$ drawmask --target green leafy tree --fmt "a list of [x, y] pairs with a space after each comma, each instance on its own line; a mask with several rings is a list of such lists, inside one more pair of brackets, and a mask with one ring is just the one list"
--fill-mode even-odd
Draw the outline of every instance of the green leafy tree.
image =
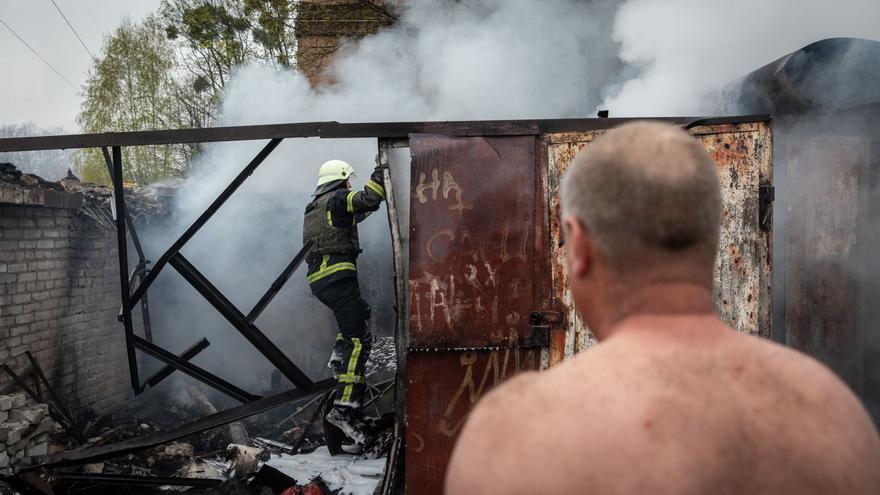
[[242, 0], [163, 0], [160, 10], [167, 38], [175, 44], [181, 69], [190, 75], [193, 89], [200, 93], [204, 92], [209, 95], [207, 99], [212, 108], [219, 100], [224, 86], [233, 68], [246, 61], [255, 59], [254, 44], [250, 31], [251, 26]]
[[[199, 110], [203, 104], [197, 91], [175, 81], [175, 55], [173, 47], [166, 38], [160, 22], [156, 17], [150, 17], [137, 24], [126, 20], [105, 40], [101, 57], [95, 61], [84, 87], [84, 100], [77, 120], [83, 131], [88, 133], [134, 131], [197, 126], [205, 120]], [[190, 146], [165, 145], [157, 146], [125, 147], [123, 153], [126, 180], [143, 184], [182, 173], [188, 160], [196, 149]], [[83, 180], [108, 184], [109, 179], [101, 151], [89, 150], [79, 154], [79, 168]]]
[[244, 12], [252, 19], [251, 26], [253, 39], [263, 50], [261, 58], [274, 61], [285, 66], [293, 66], [296, 50], [296, 40], [294, 32], [294, 15], [297, 2], [289, 0], [244, 0]]

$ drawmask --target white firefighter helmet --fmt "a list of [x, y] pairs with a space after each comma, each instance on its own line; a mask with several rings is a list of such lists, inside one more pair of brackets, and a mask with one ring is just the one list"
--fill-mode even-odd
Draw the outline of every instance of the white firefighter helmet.
[[334, 188], [340, 184], [340, 181], [348, 181], [354, 174], [354, 169], [345, 161], [335, 159], [327, 161], [321, 165], [315, 194], [320, 194]]

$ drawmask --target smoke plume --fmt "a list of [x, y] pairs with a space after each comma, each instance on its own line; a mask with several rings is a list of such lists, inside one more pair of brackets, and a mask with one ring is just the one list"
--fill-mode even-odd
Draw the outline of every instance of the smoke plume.
[[712, 110], [701, 104], [701, 97], [784, 55], [815, 41], [832, 37], [852, 37], [880, 39], [880, 3], [873, 0], [847, 0], [843, 2], [831, 2], [788, 0], [766, 1], [632, 0], [622, 4], [614, 22], [613, 37], [621, 45], [620, 58], [637, 71], [638, 75], [626, 81], [618, 92], [602, 102], [602, 107], [610, 109], [612, 116], [649, 116], [700, 115]]
[[[240, 66], [226, 88], [217, 126], [336, 120], [342, 122], [590, 117], [599, 108], [609, 108], [612, 116], [697, 115], [705, 110], [701, 97], [758, 67], [815, 40], [831, 36], [880, 37], [880, 4], [869, 0], [807, 6], [797, 0], [726, 2], [687, 0], [577, 1], [479, 0], [408, 1], [395, 25], [346, 47], [331, 68], [334, 84], [315, 90], [299, 72], [266, 65]], [[184, 254], [245, 313], [301, 246], [302, 211], [314, 187], [318, 165], [330, 158], [348, 160], [356, 169], [355, 187], [360, 187], [369, 175], [376, 152], [376, 140], [287, 139], [184, 250]], [[240, 386], [256, 390], [266, 386], [271, 366], [169, 268], [150, 293], [161, 313], [154, 317], [158, 342], [178, 351], [205, 335], [213, 344], [194, 361]], [[256, 324], [315, 379], [328, 375], [324, 365], [336, 331], [331, 314], [310, 295], [301, 268]], [[206, 146], [193, 165], [191, 176], [178, 192], [173, 218], [148, 230], [150, 259], [156, 259], [259, 150], [263, 142], [214, 144]], [[359, 260], [361, 286], [374, 311], [373, 331], [379, 335], [391, 333], [393, 288], [389, 234], [384, 208], [360, 225], [365, 252]], [[399, 175], [408, 174], [403, 162]]]
[[[471, 2], [413, 2], [394, 27], [364, 39], [339, 55], [331, 70], [336, 84], [315, 90], [300, 73], [268, 65], [241, 66], [226, 87], [218, 125], [237, 125], [335, 120], [345, 122], [425, 120], [577, 117], [592, 114], [605, 87], [618, 82], [622, 68], [610, 30], [616, 7], [609, 1], [559, 1], [542, 3], [520, 0]], [[355, 187], [361, 187], [374, 165], [376, 140], [289, 139], [282, 144], [182, 252], [246, 314], [301, 245], [302, 212], [314, 188], [319, 164], [336, 157], [350, 162], [356, 170]], [[193, 361], [238, 385], [257, 391], [268, 384], [271, 365], [169, 268], [150, 293], [158, 342], [178, 351], [205, 334], [213, 345]], [[309, 294], [302, 267], [256, 324], [315, 379], [327, 376], [325, 364], [336, 330], [331, 313]], [[193, 164], [190, 177], [178, 192], [172, 220], [151, 226], [147, 234], [149, 255], [153, 260], [179, 235], [258, 151], [264, 143], [217, 143], [207, 146]], [[384, 208], [359, 225], [365, 253], [359, 258], [360, 279], [365, 298], [373, 307], [373, 333], [386, 336], [393, 331], [393, 275], [389, 232]]]

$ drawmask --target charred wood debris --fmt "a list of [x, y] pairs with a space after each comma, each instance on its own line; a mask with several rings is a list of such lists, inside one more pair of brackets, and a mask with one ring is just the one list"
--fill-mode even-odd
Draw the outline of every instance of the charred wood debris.
[[[100, 225], [111, 230], [115, 229], [111, 208], [112, 198], [112, 188], [105, 186], [81, 182], [69, 169], [67, 176], [55, 182], [48, 181], [36, 175], [23, 172], [10, 163], [0, 163], [0, 189], [24, 192], [34, 191], [60, 193], [67, 193], [71, 195], [81, 195], [79, 213], [90, 218]], [[126, 184], [126, 200], [127, 208], [134, 221], [145, 220], [155, 216], [166, 216], [170, 214], [168, 199], [183, 181], [179, 179], [170, 179], [159, 185], [139, 186]]]
[[[6, 428], [17, 428], [14, 439], [22, 448], [9, 453], [7, 465], [0, 467], [0, 495], [13, 494], [25, 495], [110, 493], [127, 494], [165, 494], [183, 492], [190, 494], [255, 494], [312, 495], [346, 493], [338, 488], [334, 490], [319, 476], [309, 479], [296, 479], [267, 464], [272, 456], [308, 454], [326, 445], [334, 432], [326, 432], [321, 418], [330, 401], [328, 392], [310, 395], [238, 421], [202, 431], [184, 438], [137, 451], [80, 464], [59, 466], [41, 464], [55, 454], [91, 450], [175, 429], [234, 405], [234, 401], [186, 378], [180, 378], [175, 387], [138, 396], [100, 417], [89, 411], [79, 411], [72, 422], [79, 430], [69, 432], [56, 418], [57, 405], [36, 402], [32, 396], [27, 402], [23, 393], [16, 394], [7, 400], [0, 396], [0, 408], [8, 407], [2, 414], [10, 418], [8, 422], [0, 422], [0, 433]], [[391, 338], [379, 338], [375, 360], [367, 370], [370, 384], [364, 408], [371, 417], [373, 440], [352, 459], [378, 459], [386, 457], [392, 442], [393, 413], [384, 413], [392, 394], [386, 394], [393, 386], [393, 343]], [[346, 453], [337, 446], [327, 446], [332, 453]], [[8, 410], [17, 408], [21, 411], [9, 414]], [[278, 391], [268, 389], [267, 395]]]

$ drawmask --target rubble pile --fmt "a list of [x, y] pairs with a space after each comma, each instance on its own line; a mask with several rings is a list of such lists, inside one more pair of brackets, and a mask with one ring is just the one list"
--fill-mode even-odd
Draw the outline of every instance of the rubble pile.
[[[124, 184], [126, 208], [134, 221], [142, 219], [148, 220], [153, 215], [165, 216], [170, 213], [167, 198], [161, 195], [162, 188], [150, 186], [138, 186], [130, 184]], [[60, 180], [57, 184], [69, 192], [81, 192], [84, 196], [84, 207], [95, 208], [110, 211], [113, 198], [111, 188], [104, 186], [81, 182], [77, 177], [69, 173], [67, 177]]]
[[14, 395], [0, 395], [0, 475], [8, 475], [12, 474], [14, 466], [25, 458], [47, 455], [49, 449], [49, 433], [60, 429], [49, 416], [48, 406], [44, 404], [28, 404], [24, 393]]
[[50, 189], [61, 192], [65, 190], [61, 183], [47, 181], [36, 175], [21, 172], [12, 163], [0, 163], [0, 183], [3, 187], [10, 188], [19, 188], [23, 189], [38, 188]]
[[[22, 172], [10, 163], [0, 163], [0, 202], [7, 202], [25, 204], [36, 202], [44, 204], [45, 200], [38, 199], [50, 194], [72, 193], [76, 195], [82, 194], [82, 200], [78, 208], [80, 213], [91, 218], [106, 228], [114, 228], [112, 213], [112, 189], [108, 187], [82, 182], [69, 170], [67, 176], [56, 182], [47, 181], [36, 175]], [[140, 186], [125, 184], [127, 210], [134, 221], [148, 220], [153, 216], [166, 216], [171, 212], [168, 203], [179, 183], [171, 179], [160, 185]]]
[[[198, 385], [189, 384], [169, 397], [158, 393], [142, 395], [104, 416], [79, 417], [85, 443], [58, 429], [50, 418], [45, 404], [25, 406], [23, 395], [0, 397], [0, 418], [5, 422], [0, 426], [3, 454], [10, 453], [1, 476], [20, 493], [50, 493], [38, 485], [50, 487], [53, 494], [79, 493], [166, 494], [181, 492], [210, 495], [223, 493], [254, 494], [317, 495], [370, 493], [381, 478], [390, 437], [390, 431], [383, 431], [369, 450], [359, 455], [330, 455], [325, 444], [323, 428], [318, 412], [325, 404], [323, 394], [279, 407], [232, 424], [210, 429], [170, 443], [83, 465], [41, 470], [31, 474], [16, 472], [16, 468], [39, 463], [39, 457], [48, 453], [100, 447], [174, 428], [218, 410]], [[113, 476], [155, 478], [181, 481], [164, 486], [143, 484], [136, 478], [129, 484], [104, 484], [102, 480]], [[189, 486], [191, 480], [200, 480], [215, 486]], [[46, 435], [48, 425], [55, 430], [51, 438]], [[3, 429], [8, 423], [16, 426]], [[381, 427], [387, 429], [387, 421]]]

